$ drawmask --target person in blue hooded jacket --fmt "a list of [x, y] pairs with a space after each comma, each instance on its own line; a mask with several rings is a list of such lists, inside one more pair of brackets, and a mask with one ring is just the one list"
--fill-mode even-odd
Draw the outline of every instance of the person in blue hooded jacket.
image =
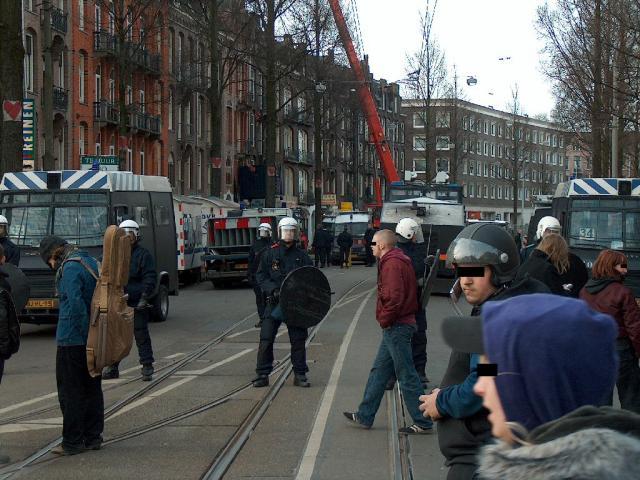
[[52, 453], [60, 455], [74, 455], [89, 449], [97, 450], [101, 447], [104, 424], [104, 403], [100, 377], [91, 377], [88, 370], [86, 354], [86, 346], [89, 328], [91, 302], [96, 283], [94, 275], [98, 276], [98, 266], [96, 260], [83, 251], [77, 249], [58, 236], [47, 236], [40, 243], [39, 252], [42, 259], [55, 273], [55, 283], [59, 301], [59, 315], [56, 332], [57, 353], [56, 358], [56, 377], [59, 401], [63, 417], [63, 442], [53, 449]]

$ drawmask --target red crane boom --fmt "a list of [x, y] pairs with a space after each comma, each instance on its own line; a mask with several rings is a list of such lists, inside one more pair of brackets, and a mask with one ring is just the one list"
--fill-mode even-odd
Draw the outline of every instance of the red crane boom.
[[[357, 55], [339, 0], [329, 0], [335, 21], [351, 67], [358, 82], [357, 90], [361, 106], [364, 112], [375, 148], [386, 180], [388, 183], [400, 180], [391, 154], [377, 110], [375, 102], [367, 83], [362, 67]], [[379, 178], [375, 180], [375, 191], [377, 206], [382, 207], [382, 197]]]

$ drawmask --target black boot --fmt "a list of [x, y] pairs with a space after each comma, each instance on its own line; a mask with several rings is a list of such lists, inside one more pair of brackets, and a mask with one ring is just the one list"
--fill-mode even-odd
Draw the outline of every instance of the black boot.
[[154, 368], [152, 364], [144, 364], [141, 370], [142, 378], [143, 381], [151, 381], [154, 372]]
[[294, 382], [294, 386], [296, 386], [306, 388], [310, 387], [310, 383], [309, 383], [307, 378], [306, 375], [302, 374], [295, 374]]
[[267, 387], [269, 384], [269, 379], [268, 375], [260, 375], [253, 379], [252, 382], [254, 388], [258, 388]]
[[102, 374], [102, 379], [104, 380], [115, 379], [119, 378], [119, 370], [117, 366], [113, 365], [105, 368]]

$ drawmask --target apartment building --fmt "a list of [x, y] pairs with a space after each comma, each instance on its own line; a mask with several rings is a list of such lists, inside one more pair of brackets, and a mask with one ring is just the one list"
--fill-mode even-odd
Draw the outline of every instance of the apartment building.
[[[437, 172], [443, 171], [449, 173], [451, 182], [455, 182], [463, 185], [468, 218], [496, 220], [505, 220], [517, 225], [526, 224], [533, 210], [533, 196], [553, 193], [557, 184], [566, 178], [567, 150], [569, 135], [557, 124], [482, 106], [459, 100], [447, 99], [434, 99], [428, 109], [421, 100], [403, 100], [403, 111], [406, 115], [406, 168], [423, 181], [431, 181]], [[513, 217], [514, 204], [517, 200], [518, 218]]]

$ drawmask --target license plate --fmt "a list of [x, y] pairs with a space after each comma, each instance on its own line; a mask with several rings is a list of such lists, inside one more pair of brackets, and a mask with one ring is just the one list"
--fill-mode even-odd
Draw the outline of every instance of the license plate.
[[248, 264], [244, 263], [242, 264], [238, 264], [234, 265], [234, 269], [239, 270], [246, 270], [248, 268]]
[[52, 309], [58, 307], [58, 299], [30, 299], [25, 307], [28, 309]]

